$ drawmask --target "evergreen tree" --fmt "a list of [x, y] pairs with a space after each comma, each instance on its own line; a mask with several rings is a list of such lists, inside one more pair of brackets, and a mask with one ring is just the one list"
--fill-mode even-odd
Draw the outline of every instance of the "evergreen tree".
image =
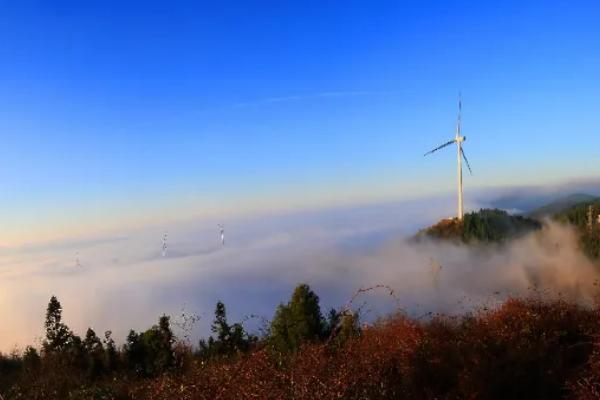
[[280, 351], [292, 351], [298, 349], [302, 342], [316, 340], [322, 337], [326, 334], [326, 327], [320, 309], [318, 296], [305, 284], [301, 284], [296, 287], [288, 304], [280, 304], [277, 310], [271, 326], [271, 331], [272, 335], [271, 340], [273, 346]]
[[227, 321], [225, 305], [220, 301], [216, 303], [215, 314], [215, 319], [211, 327], [211, 331], [217, 335], [217, 340], [223, 343], [228, 341], [230, 333], [230, 329], [229, 325]]
[[145, 355], [143, 346], [140, 340], [140, 335], [133, 330], [130, 330], [129, 334], [127, 335], [126, 342], [124, 346], [124, 351], [125, 359], [128, 369], [140, 374], [144, 371], [144, 361]]
[[417, 238], [424, 234], [430, 237], [447, 240], [461, 241], [465, 243], [502, 243], [519, 237], [533, 231], [541, 229], [542, 224], [538, 221], [518, 215], [510, 215], [505, 211], [497, 209], [482, 209], [477, 212], [466, 213], [462, 221], [456, 219], [450, 220], [444, 220], [418, 234]]
[[98, 377], [103, 371], [105, 363], [105, 355], [104, 348], [101, 341], [96, 334], [91, 328], [88, 328], [83, 344], [86, 353], [87, 361], [87, 372], [90, 377]]
[[35, 373], [40, 369], [41, 365], [41, 358], [38, 352], [35, 348], [31, 346], [27, 346], [23, 354], [23, 366], [26, 373]]
[[139, 334], [132, 330], [127, 337], [126, 343], [124, 347], [125, 356], [128, 366], [139, 374], [149, 376], [154, 376], [168, 370], [174, 365], [175, 359], [173, 347], [175, 339], [170, 326], [170, 320], [168, 316], [162, 316], [159, 321], [159, 324], [154, 326], [143, 333]]
[[359, 319], [357, 314], [353, 312], [350, 313], [344, 313], [340, 318], [340, 323], [338, 324], [336, 332], [334, 338], [337, 343], [342, 343], [349, 339], [358, 335], [362, 332], [359, 325]]
[[86, 370], [88, 363], [88, 359], [84, 344], [80, 337], [76, 335], [69, 331], [69, 338], [65, 347], [61, 354], [62, 358], [67, 364], [73, 368], [80, 370]]
[[43, 343], [44, 350], [49, 353], [61, 352], [65, 350], [67, 346], [72, 339], [72, 335], [68, 327], [62, 323], [62, 306], [56, 297], [52, 295], [47, 308], [45, 324], [46, 333], [46, 337]]
[[104, 346], [106, 350], [105, 353], [105, 366], [108, 371], [113, 371], [117, 370], [119, 361], [119, 355], [114, 341], [112, 338], [112, 333], [110, 330], [105, 332]]
[[96, 334], [92, 328], [88, 328], [83, 344], [86, 351], [90, 354], [104, 351], [103, 346], [101, 341]]
[[173, 366], [175, 359], [173, 347], [175, 340], [174, 335], [170, 326], [170, 317], [163, 315], [159, 320], [158, 330], [154, 326], [149, 332], [156, 333], [156, 335], [151, 335], [155, 338], [146, 343], [150, 348], [155, 350], [153, 365], [153, 372], [156, 373], [165, 371]]
[[324, 332], [324, 336], [329, 337], [335, 335], [338, 328], [341, 320], [342, 314], [335, 309], [336, 308], [331, 308], [329, 312], [327, 317], [327, 321], [325, 324]]
[[215, 318], [211, 328], [212, 332], [216, 335], [216, 339], [211, 336], [206, 342], [203, 338], [199, 344], [201, 356], [206, 358], [230, 356], [240, 351], [243, 352], [249, 350], [251, 346], [257, 339], [255, 336], [247, 334], [240, 323], [236, 323], [231, 325], [227, 322], [226, 309], [224, 304], [220, 301], [216, 303], [215, 314]]
[[[579, 243], [584, 253], [592, 259], [596, 259], [600, 257], [600, 227], [596, 221], [599, 214], [600, 202], [587, 202], [576, 205], [553, 216], [555, 220], [573, 225], [579, 233]], [[592, 212], [592, 226], [589, 225], [588, 214], [590, 207]]]

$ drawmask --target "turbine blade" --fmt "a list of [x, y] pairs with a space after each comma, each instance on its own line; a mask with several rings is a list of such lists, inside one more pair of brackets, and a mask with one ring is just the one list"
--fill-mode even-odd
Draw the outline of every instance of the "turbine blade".
[[469, 163], [464, 152], [463, 148], [461, 146], [461, 152], [463, 159], [464, 159], [470, 173], [470, 175], [472, 175], [472, 171]]
[[460, 91], [459, 90], [458, 108], [458, 112], [456, 126], [456, 136], [461, 136], [461, 122], [462, 102], [462, 95]]
[[424, 154], [424, 156], [425, 156], [441, 149], [445, 147], [454, 143], [455, 143], [456, 139], [449, 141], [446, 143]]

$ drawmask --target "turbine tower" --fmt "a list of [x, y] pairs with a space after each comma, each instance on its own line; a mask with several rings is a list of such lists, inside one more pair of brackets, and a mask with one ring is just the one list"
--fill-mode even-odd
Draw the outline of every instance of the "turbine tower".
[[461, 112], [462, 104], [461, 97], [459, 94], [458, 113], [455, 138], [424, 154], [425, 156], [450, 145], [456, 143], [457, 147], [457, 172], [458, 194], [458, 212], [457, 217], [459, 221], [462, 221], [464, 215], [463, 204], [463, 187], [462, 164], [463, 158], [469, 170], [470, 174], [472, 174], [471, 168], [462, 147], [462, 143], [466, 141], [466, 137], [461, 135]]

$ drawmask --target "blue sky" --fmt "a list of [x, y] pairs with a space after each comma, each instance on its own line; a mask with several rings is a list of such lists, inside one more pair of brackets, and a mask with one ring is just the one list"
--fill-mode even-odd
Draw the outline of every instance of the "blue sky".
[[596, 2], [505, 2], [498, 4], [475, 2], [336, 2], [330, 1], [276, 2], [110, 2], [2, 2], [0, 16], [0, 154], [0, 219], [4, 224], [0, 244], [27, 241], [168, 218], [296, 207], [309, 207], [424, 196], [454, 190], [454, 152], [449, 150], [424, 160], [421, 154], [453, 136], [458, 91], [463, 93], [463, 132], [468, 138], [465, 148], [476, 175], [464, 179], [468, 187], [546, 183], [591, 176], [600, 168], [600, 78], [600, 5]]

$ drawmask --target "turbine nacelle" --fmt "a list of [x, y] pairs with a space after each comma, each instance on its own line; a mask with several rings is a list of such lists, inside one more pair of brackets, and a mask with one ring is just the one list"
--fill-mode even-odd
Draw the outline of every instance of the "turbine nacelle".
[[463, 142], [467, 140], [466, 136], [458, 136], [457, 138], [456, 136], [455, 142]]

